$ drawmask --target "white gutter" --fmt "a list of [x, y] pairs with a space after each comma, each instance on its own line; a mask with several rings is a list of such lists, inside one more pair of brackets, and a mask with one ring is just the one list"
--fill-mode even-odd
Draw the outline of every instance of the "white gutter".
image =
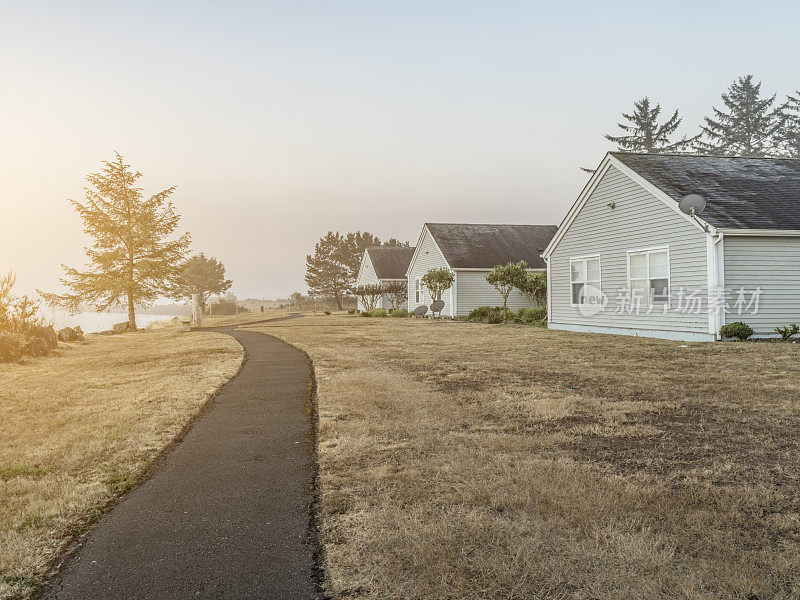
[[727, 235], [738, 236], [779, 236], [800, 237], [800, 230], [759, 229], [744, 229], [720, 228], [718, 231]]

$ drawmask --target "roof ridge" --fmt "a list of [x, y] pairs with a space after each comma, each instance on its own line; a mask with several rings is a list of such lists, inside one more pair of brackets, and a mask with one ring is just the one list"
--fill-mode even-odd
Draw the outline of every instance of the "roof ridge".
[[526, 227], [557, 227], [557, 224], [534, 224], [512, 223], [460, 223], [438, 222], [426, 222], [425, 225], [439, 225], [472, 226], [503, 226]]
[[768, 156], [753, 156], [731, 155], [694, 154], [684, 153], [656, 153], [636, 152], [614, 151], [607, 152], [612, 155], [638, 156], [669, 157], [704, 158], [730, 158], [752, 160], [783, 160], [800, 161], [800, 157]]

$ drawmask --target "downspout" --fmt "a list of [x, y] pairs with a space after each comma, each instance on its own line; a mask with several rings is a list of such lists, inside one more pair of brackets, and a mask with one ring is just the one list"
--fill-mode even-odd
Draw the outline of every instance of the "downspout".
[[547, 287], [547, 318], [548, 326], [552, 319], [552, 305], [551, 282], [550, 255], [544, 258], [546, 263]]
[[721, 232], [715, 232], [713, 235], [710, 231], [709, 234], [707, 247], [709, 256], [707, 257], [708, 269], [709, 302], [714, 294], [715, 309], [713, 313], [709, 312], [709, 326], [716, 342], [720, 339], [719, 331], [723, 324], [724, 318], [724, 297], [722, 298], [723, 302], [720, 302], [719, 293], [721, 289], [724, 295], [724, 257], [721, 253], [721, 249], [719, 246], [723, 241], [725, 235]]
[[457, 271], [454, 270], [453, 273], [454, 278], [453, 280], [453, 284], [450, 289], [450, 304], [451, 318], [455, 319], [457, 313], [457, 309], [456, 305], [457, 301]]

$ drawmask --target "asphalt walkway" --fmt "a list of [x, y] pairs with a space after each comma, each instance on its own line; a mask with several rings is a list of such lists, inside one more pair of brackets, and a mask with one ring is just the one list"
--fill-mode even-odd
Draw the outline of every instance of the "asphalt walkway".
[[92, 528], [40, 596], [49, 599], [176, 599], [199, 598], [303, 600], [321, 597], [314, 567], [316, 540], [310, 533], [315, 458], [314, 427], [309, 409], [310, 363], [302, 353], [277, 339], [258, 333], [225, 328], [219, 330], [234, 336], [248, 352], [242, 371], [221, 390], [183, 438], [153, 467], [143, 483], [130, 492]]

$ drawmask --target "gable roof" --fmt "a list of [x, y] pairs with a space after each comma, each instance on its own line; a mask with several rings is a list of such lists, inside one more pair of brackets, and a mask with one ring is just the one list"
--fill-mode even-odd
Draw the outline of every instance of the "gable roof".
[[800, 230], [800, 159], [782, 158], [721, 157], [711, 156], [649, 154], [611, 152], [611, 156], [652, 184], [676, 202], [688, 194], [699, 194], [706, 199], [707, 204], [699, 218], [716, 228], [733, 229]]
[[540, 255], [558, 228], [554, 225], [475, 224], [426, 223], [425, 226], [431, 234], [450, 267], [454, 269], [464, 268], [490, 269], [498, 265], [525, 260], [531, 268], [544, 268], [545, 264]]
[[368, 255], [378, 278], [381, 279], [405, 279], [407, 270], [415, 250], [415, 247], [389, 246], [377, 246], [375, 247], [368, 247], [365, 251]]

